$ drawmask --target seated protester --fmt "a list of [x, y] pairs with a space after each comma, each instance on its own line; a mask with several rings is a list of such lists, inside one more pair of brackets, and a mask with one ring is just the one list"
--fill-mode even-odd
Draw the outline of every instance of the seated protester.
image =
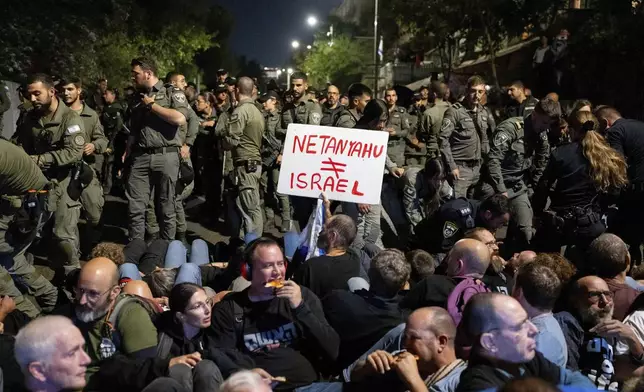
[[447, 308], [448, 298], [458, 283], [467, 278], [479, 279], [486, 283], [485, 271], [489, 268], [490, 258], [490, 253], [487, 247], [481, 241], [470, 239], [464, 239], [457, 242], [444, 261], [447, 267], [446, 275], [432, 275], [412, 287], [399, 305], [403, 308], [415, 310], [422, 307], [435, 306]]
[[498, 228], [508, 224], [510, 217], [510, 211], [507, 197], [500, 194], [496, 194], [482, 201], [473, 200], [462, 198], [451, 200], [442, 205], [430, 221], [426, 241], [421, 244], [424, 249], [433, 254], [445, 253], [451, 249], [457, 241], [463, 238], [466, 231], [478, 227], [484, 227], [494, 234]]
[[[325, 319], [319, 299], [309, 290], [290, 281], [283, 281], [286, 271], [286, 264], [284, 256], [278, 244], [273, 239], [259, 238], [250, 244], [245, 253], [244, 275], [252, 283], [248, 288], [240, 292], [231, 293], [214, 307], [212, 317], [212, 326], [206, 333], [209, 340], [209, 349], [234, 350], [256, 367], [263, 369], [272, 376], [286, 378], [284, 386], [289, 388], [311, 384], [318, 380], [318, 370], [321, 363], [331, 364], [337, 359], [339, 343], [338, 336]], [[248, 368], [247, 364], [239, 364], [239, 369]]]
[[514, 276], [520, 266], [528, 262], [533, 261], [538, 255], [533, 251], [528, 250], [516, 253], [507, 261], [505, 268], [505, 272], [511, 276]]
[[360, 258], [356, 251], [349, 248], [355, 239], [357, 228], [352, 218], [346, 215], [335, 215], [325, 222], [321, 232], [319, 233], [317, 246], [324, 251], [324, 255], [307, 260], [299, 267], [294, 276], [293, 281], [300, 285], [309, 289], [319, 298], [323, 298], [334, 289], [348, 289], [347, 283], [350, 278], [362, 276]]
[[596, 276], [586, 276], [576, 281], [570, 293], [574, 316], [566, 312], [558, 313], [556, 317], [561, 326], [567, 341], [568, 349], [568, 368], [578, 369], [590, 379], [597, 388], [607, 390], [619, 390], [621, 382], [628, 378], [637, 367], [637, 363], [644, 357], [644, 349], [637, 338], [633, 328], [613, 318], [614, 305], [612, 301], [612, 294], [605, 281]]
[[156, 353], [158, 357], [165, 359], [184, 356], [184, 360], [170, 367], [169, 372], [170, 377], [180, 382], [188, 391], [203, 392], [217, 391], [223, 380], [220, 370], [213, 362], [204, 358], [204, 347], [203, 330], [211, 326], [212, 306], [212, 301], [201, 287], [191, 283], [182, 283], [173, 287], [169, 297], [170, 311], [161, 314], [155, 322], [159, 335], [159, 348]]
[[87, 367], [90, 363], [90, 358], [84, 349], [85, 341], [80, 331], [68, 318], [60, 316], [45, 316], [32, 321], [16, 335], [15, 350], [15, 357], [24, 375], [27, 389], [34, 392], [54, 392], [66, 390], [82, 390], [86, 385], [86, 376]]
[[372, 391], [376, 390], [389, 391], [418, 391], [427, 390], [437, 392], [446, 392], [455, 391], [458, 385], [461, 374], [466, 367], [466, 362], [456, 358], [454, 343], [456, 332], [456, 327], [452, 318], [446, 310], [436, 307], [416, 309], [409, 317], [404, 332], [404, 346], [405, 350], [395, 353], [379, 350], [369, 355], [366, 359], [359, 362], [353, 370], [351, 376], [352, 381], [345, 390], [351, 391], [356, 390]]
[[434, 274], [436, 263], [434, 258], [424, 250], [417, 249], [406, 253], [406, 258], [411, 267], [410, 282], [410, 286], [414, 285], [426, 278]]
[[465, 233], [465, 238], [469, 238], [477, 240], [484, 243], [489, 249], [491, 256], [490, 264], [485, 274], [487, 278], [486, 281], [493, 289], [493, 291], [504, 293], [509, 295], [512, 291], [514, 282], [513, 276], [506, 273], [504, 270], [507, 263], [499, 255], [499, 249], [496, 238], [494, 236], [490, 231], [484, 228], [475, 228]]
[[8, 335], [15, 336], [21, 328], [28, 324], [32, 319], [25, 313], [17, 309], [16, 308], [16, 304], [13, 298], [7, 295], [0, 297], [0, 324], [1, 328], [0, 333]]
[[340, 336], [340, 348], [337, 362], [338, 370], [342, 369], [351, 364], [370, 348], [390, 330], [403, 323], [409, 313], [400, 309], [399, 303], [402, 298], [398, 295], [408, 281], [411, 269], [402, 252], [394, 249], [387, 249], [382, 251], [372, 260], [369, 272], [370, 286], [368, 290], [362, 289], [352, 292], [345, 290], [336, 290], [321, 300], [327, 321]]
[[236, 373], [229, 377], [222, 385], [219, 392], [272, 392], [269, 382], [271, 381], [264, 379], [257, 373], [252, 371], [244, 370]]
[[630, 287], [626, 282], [626, 276], [630, 267], [631, 259], [628, 247], [621, 238], [613, 234], [604, 233], [592, 241], [587, 251], [586, 266], [590, 271], [604, 280], [613, 294], [613, 300], [614, 308], [613, 317], [618, 320], [623, 320], [632, 304], [640, 293], [635, 289]]
[[566, 341], [560, 326], [555, 319], [552, 313], [553, 308], [561, 291], [561, 284], [559, 279], [551, 269], [535, 262], [531, 262], [519, 267], [512, 296], [519, 302], [527, 313], [530, 320], [537, 328], [538, 332], [535, 337], [536, 345], [536, 350], [542, 353], [546, 359], [561, 367], [566, 367], [567, 361], [567, 348]]
[[473, 296], [465, 306], [462, 323], [463, 331], [473, 345], [468, 365], [461, 375], [457, 391], [462, 392], [489, 390], [503, 387], [510, 380], [520, 377], [537, 377], [557, 385], [571, 385], [586, 388], [594, 388], [590, 381], [580, 373], [567, 370], [552, 363], [536, 350], [536, 343], [534, 339], [538, 331], [521, 306], [514, 298], [496, 293], [481, 293]]

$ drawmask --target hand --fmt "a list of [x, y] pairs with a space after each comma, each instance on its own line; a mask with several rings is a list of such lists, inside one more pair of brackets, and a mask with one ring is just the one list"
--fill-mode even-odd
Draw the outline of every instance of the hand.
[[2, 296], [2, 298], [0, 304], [0, 313], [8, 314], [15, 310], [16, 306], [15, 302], [12, 297], [6, 296]]
[[122, 156], [121, 158], [121, 162], [124, 163], [125, 163], [126, 160], [128, 155], [128, 154], [127, 150]]
[[327, 199], [325, 194], [323, 193], [321, 193], [322, 198], [325, 209], [325, 218], [327, 222], [332, 216], [330, 205], [330, 201]]
[[386, 128], [385, 127], [385, 131], [387, 131], [388, 132], [390, 136], [395, 136], [396, 134], [396, 132], [394, 128], [390, 127]]
[[291, 308], [294, 309], [300, 306], [302, 302], [302, 296], [300, 287], [296, 283], [292, 281], [285, 281], [284, 286], [276, 291], [276, 297], [281, 298], [288, 298]]
[[602, 321], [594, 327], [589, 330], [589, 332], [594, 333], [605, 338], [621, 338], [627, 340], [634, 337], [633, 329], [629, 326], [624, 324], [618, 320], [613, 319], [606, 321]]
[[161, 297], [157, 298], [153, 298], [153, 301], [160, 306], [165, 307], [169, 306], [169, 304], [168, 297]]
[[276, 160], [276, 164], [279, 164], [277, 165], [281, 164], [282, 160], [282, 154], [281, 154], [277, 156]]
[[504, 196], [507, 198], [508, 198], [508, 192], [507, 191], [500, 194]]
[[180, 150], [180, 154], [183, 159], [188, 159], [190, 156], [190, 146], [186, 145], [183, 145]]
[[395, 361], [394, 357], [389, 353], [382, 350], [378, 350], [368, 355], [366, 362], [369, 364], [374, 371], [381, 374], [385, 374], [386, 372], [391, 370], [391, 366]]
[[169, 367], [170, 368], [175, 365], [179, 364], [183, 364], [188, 366], [192, 368], [201, 361], [201, 354], [197, 352], [185, 355], [173, 358], [170, 360]]
[[370, 205], [366, 204], [358, 204], [358, 208], [359, 212], [363, 214], [367, 214], [370, 210]]
[[113, 153], [113, 149], [108, 147], [107, 149], [106, 147], [105, 154], [111, 154]]
[[423, 381], [420, 377], [418, 370], [417, 360], [410, 352], [404, 352], [396, 357], [392, 367], [395, 369], [399, 377], [410, 387], [416, 384], [420, 381], [422, 383]]
[[455, 180], [459, 180], [460, 178], [460, 173], [458, 168], [457, 168], [453, 170], [452, 170], [451, 174], [452, 176]]
[[404, 168], [401, 168], [397, 167], [390, 170], [391, 175], [392, 175], [397, 178], [399, 178], [403, 175], [405, 171]]
[[205, 121], [200, 124], [204, 127], [211, 127], [215, 126], [215, 121], [213, 120], [208, 120], [210, 121]]
[[90, 155], [94, 153], [96, 149], [95, 145], [92, 143], [87, 143], [83, 149], [84, 155]]
[[270, 384], [273, 378], [270, 374], [263, 369], [259, 368], [255, 368], [250, 371], [257, 374], [262, 378], [262, 380], [268, 384]]
[[155, 102], [155, 101], [154, 97], [149, 97], [146, 95], [142, 95], [141, 102], [146, 106], [151, 104]]
[[4, 334], [4, 323], [0, 322], [0, 334]]

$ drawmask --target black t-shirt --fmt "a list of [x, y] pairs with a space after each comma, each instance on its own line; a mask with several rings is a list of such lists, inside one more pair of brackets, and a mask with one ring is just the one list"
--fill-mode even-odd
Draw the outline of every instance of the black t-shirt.
[[344, 290], [335, 290], [325, 297], [322, 302], [326, 317], [340, 337], [340, 352], [338, 358], [338, 369], [344, 369], [356, 360], [384, 336], [388, 332], [400, 324], [404, 323], [409, 313], [398, 306], [402, 297], [386, 298], [380, 297], [365, 289], [352, 292]]
[[317, 380], [319, 374], [313, 364], [336, 361], [339, 344], [338, 336], [325, 319], [319, 299], [308, 289], [301, 287], [303, 302], [297, 309], [291, 309], [288, 300], [283, 298], [273, 298], [267, 301], [253, 302], [248, 298], [248, 289], [241, 292], [230, 294], [214, 307], [211, 328], [207, 331], [209, 344], [219, 349], [236, 349], [254, 361], [256, 367], [261, 367], [275, 377], [286, 377], [289, 387], [307, 385]]
[[583, 343], [579, 348], [579, 369], [585, 375], [594, 383], [598, 390], [613, 391], [619, 391], [621, 387], [615, 378], [614, 361], [616, 345], [616, 338], [607, 339], [593, 334], [585, 333]]
[[323, 298], [333, 290], [348, 290], [347, 282], [351, 278], [360, 276], [360, 258], [354, 251], [350, 250], [344, 254], [339, 256], [321, 256], [307, 260], [296, 272], [293, 280], [300, 285], [308, 288], [320, 298]]

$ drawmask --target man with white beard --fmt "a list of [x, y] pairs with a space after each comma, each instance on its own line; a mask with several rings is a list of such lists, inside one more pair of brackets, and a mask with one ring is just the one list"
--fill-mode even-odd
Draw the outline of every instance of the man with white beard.
[[[140, 302], [123, 295], [119, 296], [121, 289], [119, 285], [119, 275], [117, 265], [109, 259], [100, 257], [89, 261], [82, 267], [78, 281], [76, 285], [74, 302], [71, 308], [61, 309], [61, 313], [71, 318], [82, 334], [85, 339], [87, 352], [91, 359], [90, 363], [87, 368], [87, 375], [88, 381], [99, 370], [99, 363], [117, 354], [122, 354], [134, 359], [154, 358], [156, 353], [157, 339], [157, 331], [153, 324], [147, 311]], [[118, 312], [118, 316], [113, 323], [109, 322], [114, 311]], [[120, 301], [128, 301], [118, 306]]]
[[621, 389], [622, 382], [631, 375], [644, 358], [644, 349], [638, 339], [632, 327], [613, 318], [614, 305], [612, 293], [604, 280], [596, 276], [586, 276], [574, 282], [570, 298], [575, 317], [565, 311], [556, 315], [566, 339], [568, 347], [568, 369], [579, 370], [592, 381], [599, 390], [616, 391]]

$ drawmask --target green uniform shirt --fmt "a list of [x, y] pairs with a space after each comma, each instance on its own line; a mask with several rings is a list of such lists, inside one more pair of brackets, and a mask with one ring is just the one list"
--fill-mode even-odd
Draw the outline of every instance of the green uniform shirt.
[[100, 154], [104, 153], [108, 145], [108, 140], [104, 133], [103, 127], [99, 119], [97, 112], [86, 104], [83, 104], [83, 107], [79, 114], [83, 122], [86, 133], [86, 143], [93, 143], [95, 147], [95, 152], [89, 156], [84, 155], [83, 157], [86, 162], [91, 164], [95, 163], [95, 159], [94, 154]]
[[185, 138], [183, 142], [189, 146], [193, 146], [200, 129], [200, 118], [193, 109], [189, 107], [187, 120], [187, 124], [185, 125], [186, 131]]
[[264, 128], [264, 118], [251, 99], [242, 99], [231, 115], [228, 120], [224, 137], [224, 147], [232, 151], [232, 158], [234, 163], [246, 160], [255, 160], [259, 161], [261, 159], [260, 150]]
[[9, 89], [7, 85], [0, 81], [0, 135], [2, 135], [3, 125], [3, 117], [4, 113], [10, 109], [11, 103], [9, 97]]
[[37, 112], [32, 110], [26, 114], [24, 120], [17, 129], [15, 137], [16, 143], [21, 146], [30, 155], [38, 155], [39, 166], [45, 171], [45, 175], [49, 178], [57, 177], [58, 169], [78, 162], [82, 158], [83, 148], [86, 142], [86, 133], [80, 116], [65, 105], [62, 101], [58, 99], [58, 108], [51, 118], [41, 118]]
[[30, 157], [19, 147], [14, 145], [8, 141], [0, 138], [0, 195], [8, 195], [15, 196], [24, 195], [27, 191], [32, 189], [39, 190], [43, 189], [47, 183], [47, 180], [40, 169]]
[[411, 128], [407, 112], [404, 108], [398, 106], [394, 106], [389, 115], [386, 126], [395, 129], [395, 135], [389, 137], [389, 145], [395, 144], [396, 145], [403, 143], [405, 138], [408, 136]]
[[322, 117], [322, 110], [320, 106], [317, 102], [310, 100], [300, 100], [300, 101], [285, 105], [285, 106], [282, 112], [282, 127], [285, 131], [290, 123], [300, 124], [319, 125]]
[[[172, 146], [180, 147], [182, 145], [181, 134], [178, 127], [163, 120], [144, 106], [139, 104], [139, 106], [133, 108], [131, 114], [131, 130], [135, 138], [136, 145], [143, 148], [154, 148]], [[190, 108], [186, 97], [182, 90], [176, 88], [171, 91], [167, 88], [159, 80], [146, 95], [155, 99], [155, 103], [165, 108], [171, 108], [181, 112], [188, 120]]]
[[361, 117], [361, 113], [358, 113], [356, 109], [344, 109], [339, 115], [336, 122], [333, 126], [344, 128], [354, 128], [357, 123]]
[[437, 157], [439, 153], [439, 145], [438, 140], [443, 120], [445, 113], [450, 106], [449, 102], [439, 101], [425, 111], [419, 119], [418, 125], [417, 138], [426, 145], [427, 152], [430, 157]]

